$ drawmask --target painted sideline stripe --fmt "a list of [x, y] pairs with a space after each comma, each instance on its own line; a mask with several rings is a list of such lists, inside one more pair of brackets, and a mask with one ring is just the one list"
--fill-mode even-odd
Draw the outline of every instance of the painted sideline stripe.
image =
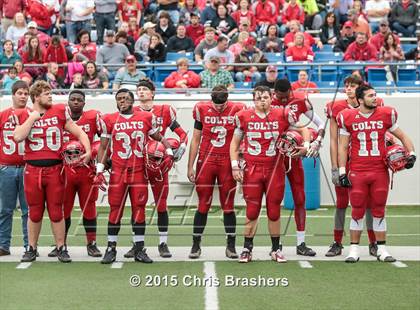
[[308, 261], [298, 261], [299, 264], [301, 268], [313, 268], [312, 264]]
[[399, 261], [395, 261], [397, 262], [392, 263], [395, 267], [400, 268], [404, 268], [409, 267], [404, 263]]
[[32, 264], [32, 262], [22, 262], [24, 263], [20, 263], [16, 268], [17, 269], [28, 269]]
[[113, 264], [112, 262], [111, 268], [114, 269], [120, 269], [122, 268], [124, 263], [122, 262], [114, 262]]
[[204, 262], [204, 271], [203, 269], [205, 276], [205, 285], [205, 309], [208, 310], [218, 310], [219, 308], [217, 286], [212, 284], [214, 279], [218, 276], [216, 274], [215, 263], [213, 262]]

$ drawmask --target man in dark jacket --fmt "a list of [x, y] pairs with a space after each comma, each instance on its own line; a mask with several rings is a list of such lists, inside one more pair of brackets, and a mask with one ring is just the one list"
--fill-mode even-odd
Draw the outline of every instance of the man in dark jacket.
[[391, 11], [391, 15], [390, 19], [393, 30], [399, 33], [402, 33], [404, 37], [414, 37], [416, 29], [416, 23], [418, 19], [418, 6], [414, 0], [399, 0], [393, 7]]
[[170, 16], [167, 12], [163, 11], [164, 12], [161, 12], [159, 16], [159, 20], [158, 24], [156, 28], [156, 32], [161, 35], [162, 39], [166, 45], [168, 41], [168, 40], [176, 34], [176, 29], [173, 25], [171, 21]]
[[355, 41], [355, 37], [354, 32], [352, 28], [352, 21], [348, 21], [344, 23], [342, 30], [340, 39], [337, 42], [333, 49], [334, 52], [340, 52], [345, 53], [345, 50], [346, 52], [348, 46]]
[[181, 24], [179, 24], [176, 29], [177, 34], [169, 39], [167, 43], [167, 52], [193, 52], [194, 48], [194, 45], [192, 39], [188, 37], [186, 37], [186, 29], [185, 25]]

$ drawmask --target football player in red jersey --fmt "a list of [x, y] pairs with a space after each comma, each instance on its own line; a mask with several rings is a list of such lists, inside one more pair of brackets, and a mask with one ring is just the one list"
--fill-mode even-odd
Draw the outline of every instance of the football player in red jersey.
[[[73, 209], [76, 193], [78, 194], [80, 206], [83, 214], [83, 225], [85, 229], [87, 242], [87, 252], [89, 256], [96, 257], [101, 257], [102, 255], [96, 245], [96, 219], [97, 215], [96, 210], [96, 202], [98, 195], [98, 188], [93, 186], [94, 172], [94, 163], [92, 162], [87, 165], [83, 165], [71, 166], [65, 165], [66, 179], [64, 203], [64, 216], [66, 232], [66, 237], [71, 224], [71, 213]], [[72, 90], [69, 94], [68, 104], [70, 111], [70, 117], [87, 135], [92, 146], [95, 136], [101, 136], [100, 112], [93, 110], [84, 111], [85, 101], [85, 94], [79, 90]], [[64, 143], [77, 140], [75, 137], [67, 132], [64, 132]], [[55, 256], [54, 250], [48, 256]]]
[[[344, 87], [347, 98], [342, 100], [337, 100], [327, 103], [325, 109], [325, 113], [330, 122], [330, 154], [332, 169], [332, 181], [335, 186], [336, 198], [336, 205], [334, 225], [334, 241], [325, 256], [331, 257], [341, 255], [343, 247], [342, 243], [345, 220], [346, 212], [349, 202], [349, 195], [348, 188], [341, 187], [339, 184], [338, 173], [338, 142], [339, 132], [336, 120], [337, 115], [342, 111], [346, 109], [353, 109], [358, 108], [359, 104], [356, 98], [356, 89], [364, 83], [362, 79], [355, 75], [349, 75], [344, 81]], [[373, 231], [373, 220], [370, 207], [366, 211], [366, 224], [369, 241], [369, 251], [370, 255], [376, 256], [377, 248], [375, 235]], [[377, 98], [378, 105], [383, 105], [383, 101], [381, 99]]]
[[[155, 104], [153, 100], [155, 93], [155, 86], [150, 79], [141, 79], [137, 85], [137, 95], [140, 102], [139, 106], [134, 107], [134, 111], [149, 111], [155, 116], [157, 125], [162, 136], [164, 136], [168, 128], [179, 136], [180, 146], [175, 152], [174, 157], [175, 161], [179, 161], [185, 152], [188, 139], [187, 134], [177, 121], [175, 109], [169, 105], [165, 104]], [[169, 184], [168, 177], [169, 169], [161, 176], [164, 178], [156, 178], [149, 176], [149, 180], [157, 209], [158, 219], [157, 221], [159, 234], [159, 241], [158, 250], [161, 257], [165, 258], [169, 258], [173, 255], [170, 252], [167, 244], [168, 240], [168, 231], [169, 219], [167, 209], [167, 199], [169, 191]], [[131, 257], [133, 252], [133, 248], [123, 256], [127, 257]]]
[[[268, 226], [272, 244], [271, 258], [276, 262], [286, 262], [280, 243], [280, 209], [284, 194], [285, 176], [284, 158], [279, 152], [276, 146], [281, 135], [290, 127], [302, 134], [305, 144], [292, 156], [302, 156], [306, 154], [310, 146], [310, 135], [308, 129], [297, 125], [296, 114], [287, 107], [271, 108], [271, 90], [265, 86], [257, 86], [253, 92], [253, 96], [255, 108], [241, 111], [236, 114], [236, 129], [230, 145], [230, 154], [233, 176], [236, 181], [243, 182], [243, 191], [246, 204], [246, 221], [244, 233], [245, 239], [244, 248], [240, 256], [239, 262], [245, 263], [250, 262], [252, 258], [253, 238], [255, 234], [263, 196], [265, 193], [268, 222]], [[245, 167], [242, 171], [238, 164], [240, 144], [243, 139], [245, 143], [244, 152]]]
[[[280, 79], [275, 82], [273, 106], [286, 106], [294, 112], [299, 120], [301, 114], [303, 114], [311, 121], [315, 124], [318, 132], [318, 136], [311, 144], [306, 156], [311, 157], [317, 157], [325, 132], [325, 123], [315, 112], [305, 93], [292, 91], [290, 82], [286, 79]], [[306, 211], [305, 206], [304, 172], [301, 157], [292, 158], [292, 159], [285, 157], [285, 163], [287, 174], [291, 189], [295, 207], [294, 211], [296, 227], [297, 243], [296, 251], [298, 255], [309, 256], [315, 256], [316, 252], [307, 246], [305, 242]]]
[[0, 112], [0, 256], [10, 255], [10, 246], [13, 218], [13, 213], [16, 207], [17, 198], [21, 209], [22, 228], [23, 238], [25, 249], [28, 244], [27, 227], [28, 209], [26, 200], [24, 196], [23, 183], [23, 172], [24, 162], [23, 158], [24, 148], [24, 142], [17, 144], [13, 139], [13, 132], [16, 125], [13, 119], [14, 110], [25, 109], [28, 100], [29, 90], [28, 84], [22, 81], [18, 81], [13, 84], [12, 91], [12, 107], [6, 109]]
[[154, 262], [148, 256], [144, 247], [144, 238], [146, 226], [145, 219], [145, 211], [148, 195], [148, 182], [145, 175], [145, 167], [143, 150], [149, 137], [157, 141], [161, 141], [165, 147], [168, 156], [173, 156], [171, 146], [160, 134], [153, 114], [146, 111], [134, 111], [133, 107], [134, 99], [134, 94], [127, 89], [119, 89], [115, 96], [117, 103], [118, 112], [105, 115], [102, 120], [102, 127], [101, 143], [98, 153], [98, 160], [94, 184], [101, 188], [106, 183], [103, 173], [107, 157], [107, 150], [110, 145], [112, 165], [108, 194], [110, 209], [108, 227], [108, 246], [101, 262], [108, 265], [116, 260], [116, 246], [125, 204], [128, 194], [130, 198], [132, 212], [131, 221], [134, 234], [133, 241], [135, 245], [134, 252], [135, 261], [150, 263]]
[[[350, 236], [351, 244], [349, 253], [345, 261], [353, 264], [359, 260], [359, 245], [365, 211], [368, 206], [372, 209], [373, 223], [373, 229], [375, 233], [378, 247], [377, 256], [379, 261], [392, 262], [396, 261], [388, 252], [385, 246], [386, 240], [386, 227], [385, 210], [389, 188], [389, 174], [385, 159], [387, 153], [385, 136], [388, 131], [401, 141], [409, 154], [405, 168], [408, 169], [413, 167], [417, 157], [414, 152], [414, 146], [411, 140], [399, 127], [397, 121], [397, 111], [391, 107], [378, 107], [376, 93], [370, 85], [362, 85], [356, 89], [356, 97], [360, 105], [359, 109], [345, 109], [337, 115], [337, 122], [340, 129], [340, 136], [338, 148], [339, 180], [341, 186], [350, 188], [349, 196], [352, 209], [352, 217], [350, 225]], [[349, 170], [346, 169], [346, 164], [350, 156]]]
[[25, 167], [24, 186], [25, 195], [29, 208], [28, 230], [29, 246], [22, 259], [23, 262], [30, 262], [36, 259], [38, 242], [45, 205], [47, 208], [56, 244], [58, 259], [62, 262], [71, 262], [65, 243], [65, 227], [63, 215], [64, 180], [61, 153], [63, 142], [63, 133], [65, 129], [79, 139], [85, 150], [85, 154], [81, 157], [86, 164], [90, 161], [91, 151], [89, 140], [84, 131], [71, 120], [68, 109], [65, 105], [61, 104], [52, 105], [51, 87], [44, 81], [38, 81], [30, 87], [30, 96], [33, 103], [32, 113], [25, 109], [15, 113], [18, 124], [14, 132], [14, 140], [18, 142], [25, 141], [25, 150], [24, 159], [26, 163]]
[[[236, 231], [236, 218], [234, 208], [234, 200], [236, 188], [236, 182], [233, 178], [229, 156], [229, 149], [235, 127], [235, 114], [245, 108], [245, 104], [228, 101], [228, 91], [225, 86], [219, 85], [212, 88], [211, 101], [198, 102], [193, 109], [193, 117], [195, 121], [194, 130], [189, 152], [188, 169], [188, 179], [195, 184], [198, 197], [198, 207], [195, 213], [193, 231], [193, 243], [189, 258], [199, 258], [201, 254], [200, 242], [206, 225], [208, 212], [211, 206], [213, 195], [213, 190], [217, 179], [220, 203], [223, 213], [225, 231], [227, 238], [227, 244], [225, 253], [228, 258], [238, 258], [235, 247]], [[198, 154], [196, 172], [193, 166]]]

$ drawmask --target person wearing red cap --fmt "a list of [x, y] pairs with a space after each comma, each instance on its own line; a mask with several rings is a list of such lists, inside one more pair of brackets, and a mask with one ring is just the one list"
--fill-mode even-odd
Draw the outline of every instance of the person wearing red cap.
[[348, 22], [345, 22], [341, 31], [341, 36], [340, 38], [334, 46], [333, 49], [334, 52], [340, 52], [344, 53], [347, 49], [348, 46], [355, 41], [355, 37], [354, 32], [352, 26], [353, 25], [351, 21], [346, 21]]
[[132, 55], [128, 55], [125, 60], [125, 67], [120, 69], [117, 73], [114, 80], [113, 85], [113, 90], [118, 90], [123, 84], [126, 88], [129, 84], [135, 86], [142, 78], [146, 78], [146, 75], [141, 71], [136, 68], [137, 64], [136, 58]]
[[[384, 40], [385, 36], [389, 33], [392, 33], [389, 27], [389, 22], [385, 19], [383, 19], [379, 24], [379, 32], [374, 35], [371, 37], [369, 42], [373, 45], [374, 45], [378, 52], [384, 44]], [[394, 39], [398, 45], [400, 42], [400, 40], [398, 36], [399, 35], [393, 34]]]
[[268, 66], [267, 66], [265, 72], [266, 70], [265, 78], [256, 83], [255, 87], [262, 86], [266, 86], [270, 88], [270, 89], [274, 89], [274, 86], [276, 81], [278, 77], [278, 70], [276, 66], [270, 65]]
[[267, 63], [268, 61], [264, 55], [256, 46], [256, 40], [252, 37], [248, 37], [244, 43], [244, 47], [241, 53], [235, 57], [235, 63], [241, 63], [245, 65], [239, 65], [235, 67], [235, 77], [238, 82], [248, 81], [259, 82], [261, 78], [261, 73], [258, 71], [262, 71], [265, 67], [249, 66], [244, 64], [253, 63]]

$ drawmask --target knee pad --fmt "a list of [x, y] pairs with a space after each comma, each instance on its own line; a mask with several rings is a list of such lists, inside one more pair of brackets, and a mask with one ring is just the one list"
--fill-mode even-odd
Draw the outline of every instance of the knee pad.
[[248, 204], [246, 210], [246, 215], [249, 220], [254, 220], [258, 219], [261, 207], [261, 205], [255, 204]]
[[157, 206], [157, 211], [160, 212], [166, 212], [167, 210], [167, 200], [162, 198], [158, 201]]
[[346, 188], [337, 186], [335, 187], [336, 195], [336, 207], [339, 209], [345, 209], [348, 207], [349, 203], [349, 195], [348, 188]]
[[124, 206], [111, 205], [110, 208], [109, 218], [109, 222], [112, 224], [116, 224], [120, 222], [123, 214], [123, 210]]
[[373, 217], [373, 230], [376, 231], [381, 232], [385, 232], [387, 229], [386, 219], [384, 217], [378, 218], [380, 217]]
[[145, 222], [145, 206], [135, 206], [137, 207], [132, 206], [132, 219], [134, 222], [141, 223]]
[[[372, 195], [370, 197], [370, 204], [373, 212], [374, 209], [378, 208], [382, 208], [384, 209], [386, 205], [388, 193], [388, 190], [386, 189], [384, 190], [378, 190], [374, 191]], [[378, 216], [376, 217], [380, 217], [382, 216]]]
[[361, 207], [352, 207], [352, 213], [351, 211], [352, 217], [356, 220], [363, 219], [365, 214], [365, 209]]
[[350, 222], [350, 230], [358, 231], [362, 231], [363, 229], [363, 217], [359, 219], [354, 219], [353, 216]]
[[29, 210], [29, 218], [32, 222], [37, 223], [41, 221], [42, 221], [43, 214], [44, 212], [44, 208], [40, 206], [36, 207], [30, 207]]
[[273, 221], [277, 221], [280, 217], [280, 205], [273, 205], [271, 206], [267, 206], [267, 216], [269, 220]]
[[350, 192], [350, 201], [352, 208], [365, 208], [367, 199], [366, 195], [362, 192], [356, 191], [352, 191], [354, 192]]
[[383, 218], [385, 215], [385, 206], [372, 206], [371, 209], [371, 213], [374, 219], [375, 218]]
[[56, 223], [56, 222], [60, 222], [63, 218], [63, 212], [61, 210], [57, 210], [51, 211], [49, 209], [49, 215], [50, 221]]

